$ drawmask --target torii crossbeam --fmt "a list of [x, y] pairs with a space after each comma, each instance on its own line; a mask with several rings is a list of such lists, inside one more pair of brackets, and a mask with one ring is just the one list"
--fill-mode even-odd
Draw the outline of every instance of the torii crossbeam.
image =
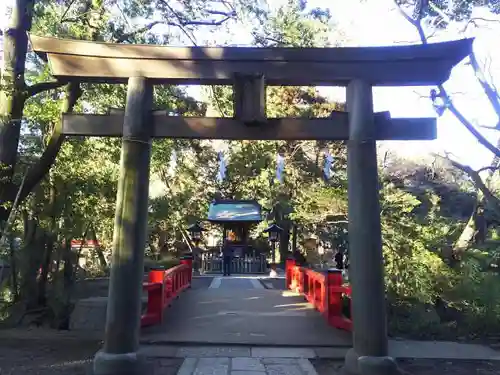
[[[347, 374], [360, 374], [358, 359], [363, 356], [363, 371], [367, 368], [366, 374], [396, 374], [397, 366], [383, 359], [388, 354], [376, 148], [376, 140], [416, 140], [435, 139], [435, 119], [391, 119], [388, 113], [373, 113], [372, 86], [416, 86], [441, 84], [448, 79], [451, 69], [472, 52], [472, 39], [418, 46], [351, 48], [248, 48], [232, 47], [216, 48], [145, 46], [88, 42], [31, 36], [32, 49], [49, 62], [52, 75], [62, 81], [119, 83], [129, 82], [125, 111], [113, 111], [108, 115], [64, 114], [63, 132], [68, 135], [122, 136], [121, 172], [118, 189], [112, 264], [104, 349], [95, 356], [94, 371], [95, 375], [139, 374], [138, 344], [143, 258], [146, 236], [150, 143], [152, 137], [219, 139], [297, 139], [348, 140], [348, 172], [350, 275], [352, 290], [353, 346], [346, 357], [345, 370]], [[329, 119], [268, 119], [265, 110], [265, 85], [347, 85], [347, 113], [334, 112]], [[152, 88], [153, 84], [232, 84], [234, 88], [234, 118], [204, 118], [172, 117], [152, 109]]]

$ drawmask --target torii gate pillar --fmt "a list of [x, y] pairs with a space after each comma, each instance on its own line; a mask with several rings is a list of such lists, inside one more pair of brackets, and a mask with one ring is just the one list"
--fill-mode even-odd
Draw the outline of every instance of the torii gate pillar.
[[[373, 112], [372, 87], [366, 81], [354, 80], [347, 85], [347, 108], [349, 115], [349, 138], [347, 143], [348, 201], [348, 219], [350, 270], [349, 278], [353, 291], [352, 297], [353, 347], [346, 356], [344, 371], [347, 374], [359, 374], [361, 369], [359, 363], [360, 356], [380, 359], [385, 358], [388, 360], [370, 361], [366, 367], [366, 375], [381, 374], [391, 375], [399, 373], [396, 363], [387, 357], [388, 348], [382, 249], [378, 177], [375, 132]], [[383, 372], [378, 371], [378, 366], [383, 368]]]
[[127, 98], [124, 117], [121, 156], [115, 216], [112, 261], [105, 331], [104, 349], [96, 354], [94, 361], [94, 375], [125, 374], [140, 374], [143, 369], [141, 358], [138, 357], [143, 273], [144, 252], [147, 235], [148, 200], [152, 126], [151, 116], [152, 96], [152, 85], [143, 77], [133, 77], [128, 80]]

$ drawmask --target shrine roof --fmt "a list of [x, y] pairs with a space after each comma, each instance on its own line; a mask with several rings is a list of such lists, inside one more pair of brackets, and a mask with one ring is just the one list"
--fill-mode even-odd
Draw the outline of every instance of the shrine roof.
[[208, 221], [216, 223], [239, 222], [243, 223], [245, 222], [249, 223], [253, 222], [254, 223], [262, 221], [262, 210], [260, 204], [253, 200], [218, 200], [212, 202], [209, 207], [208, 216]]

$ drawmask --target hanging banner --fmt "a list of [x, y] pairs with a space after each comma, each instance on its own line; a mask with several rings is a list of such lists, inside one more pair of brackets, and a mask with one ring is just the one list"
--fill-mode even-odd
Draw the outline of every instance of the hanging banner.
[[333, 157], [327, 149], [325, 152], [324, 164], [323, 171], [325, 179], [329, 179], [331, 175], [331, 169], [333, 165], [334, 158]]
[[168, 175], [172, 177], [175, 176], [176, 169], [177, 163], [177, 154], [176, 150], [173, 150], [171, 154], [171, 155], [168, 168]]
[[276, 160], [276, 165], [277, 163], [276, 170], [276, 178], [281, 184], [283, 181], [283, 175], [285, 164], [285, 158], [283, 155], [279, 154], [278, 153]]
[[225, 178], [226, 174], [226, 164], [223, 153], [222, 151], [219, 151], [218, 156], [219, 164], [217, 176], [217, 180], [220, 184]]

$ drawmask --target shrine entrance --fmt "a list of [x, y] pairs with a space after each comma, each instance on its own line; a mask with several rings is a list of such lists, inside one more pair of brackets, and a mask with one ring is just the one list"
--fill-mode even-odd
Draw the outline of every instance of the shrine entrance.
[[[128, 83], [125, 109], [104, 115], [86, 114], [64, 114], [62, 133], [67, 136], [105, 136], [122, 138], [121, 168], [117, 196], [112, 268], [107, 309], [106, 330], [103, 350], [97, 353], [94, 362], [94, 375], [143, 374], [139, 352], [139, 336], [144, 252], [147, 230], [149, 169], [152, 138], [259, 140], [347, 140], [348, 174], [350, 278], [352, 293], [353, 347], [346, 356], [344, 370], [350, 374], [360, 374], [360, 357], [367, 374], [394, 374], [398, 372], [395, 362], [387, 361], [388, 349], [376, 145], [377, 140], [430, 140], [436, 138], [436, 121], [432, 118], [393, 119], [388, 112], [373, 113], [372, 86], [436, 86], [447, 80], [453, 67], [472, 52], [472, 39], [424, 45], [356, 48], [248, 48], [234, 47], [214, 48], [192, 47], [188, 48], [100, 43], [31, 36], [32, 49], [50, 64], [51, 74], [59, 80], [69, 82]], [[170, 116], [168, 110], [153, 111], [153, 88], [155, 84], [232, 85], [234, 90], [234, 118], [202, 118]], [[347, 112], [333, 112], [328, 118], [267, 118], [265, 102], [266, 85], [317, 86], [347, 86]]]
[[261, 206], [255, 200], [216, 200], [210, 203], [207, 220], [213, 224], [220, 225], [222, 231], [221, 246], [202, 253], [201, 258], [201, 267], [200, 272], [203, 274], [221, 274], [223, 270], [222, 247], [226, 244], [233, 248], [233, 257], [230, 271], [234, 274], [264, 274], [267, 270], [267, 258], [266, 253], [255, 247], [250, 244], [250, 232], [254, 226], [262, 221]]

